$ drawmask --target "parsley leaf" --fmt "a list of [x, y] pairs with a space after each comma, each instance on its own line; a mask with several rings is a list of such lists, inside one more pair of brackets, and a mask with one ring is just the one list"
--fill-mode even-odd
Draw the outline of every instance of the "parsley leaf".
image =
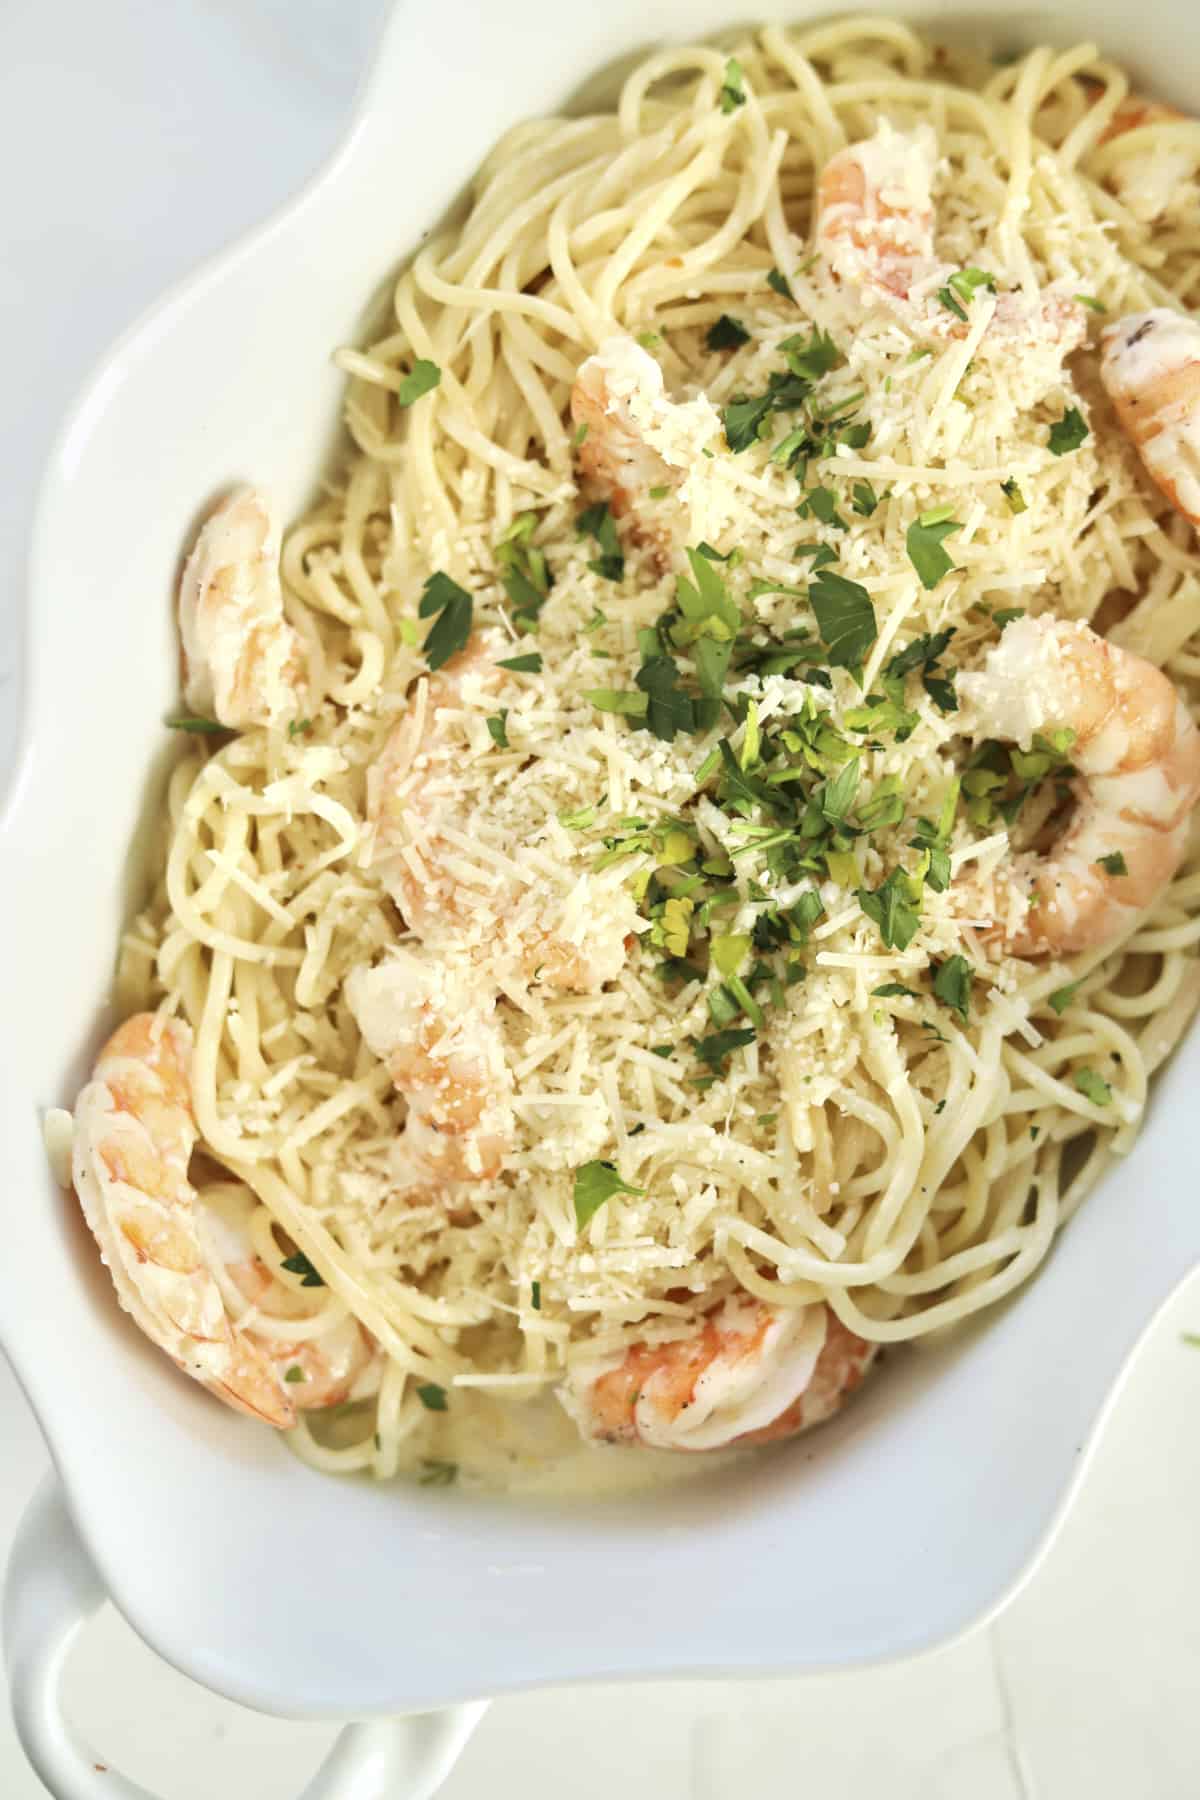
[[855, 484], [852, 489], [852, 506], [855, 513], [863, 517], [871, 517], [880, 503], [880, 498], [869, 481], [864, 480]]
[[593, 536], [601, 555], [588, 563], [589, 569], [603, 578], [616, 582], [622, 580], [624, 573], [624, 558], [615, 524], [607, 502], [599, 502], [579, 513], [576, 521], [577, 531], [580, 536]]
[[1070, 406], [1061, 419], [1050, 426], [1048, 446], [1053, 455], [1060, 456], [1078, 449], [1089, 436], [1089, 428], [1078, 409]]
[[794, 299], [789, 283], [778, 268], [772, 268], [769, 272], [766, 279], [769, 287], [783, 298]]
[[441, 378], [441, 371], [438, 365], [426, 359], [417, 359], [396, 390], [397, 403], [402, 407], [407, 407], [419, 398], [439, 385]]
[[423, 1406], [428, 1410], [436, 1412], [448, 1412], [448, 1404], [446, 1390], [440, 1385], [433, 1383], [417, 1385], [416, 1393]]
[[905, 950], [919, 928], [920, 914], [912, 899], [912, 884], [903, 870], [895, 868], [877, 890], [857, 889], [857, 898], [863, 913], [876, 924], [885, 947]]
[[925, 589], [932, 590], [945, 575], [957, 567], [943, 547], [943, 539], [962, 528], [961, 523], [951, 517], [949, 508], [931, 510], [921, 515], [909, 526], [906, 536], [907, 554]]
[[759, 439], [773, 409], [772, 397], [769, 390], [758, 396], [736, 396], [722, 411], [722, 422], [727, 445], [735, 453], [744, 451]]
[[502, 749], [510, 748], [507, 734], [506, 723], [509, 709], [505, 708], [495, 715], [488, 716], [485, 721], [488, 730], [495, 744]]
[[1105, 870], [1109, 874], [1115, 876], [1128, 876], [1128, 869], [1125, 857], [1119, 850], [1105, 855], [1097, 859], [1098, 866]]
[[1049, 995], [1049, 1004], [1057, 1015], [1061, 1016], [1070, 1005], [1081, 983], [1077, 980], [1056, 990]]
[[997, 610], [993, 615], [993, 621], [999, 630], [1003, 631], [1007, 625], [1024, 616], [1027, 609], [1015, 607]]
[[1108, 307], [1093, 296], [1080, 293], [1073, 296], [1075, 300], [1097, 314], [1107, 314]]
[[610, 1161], [592, 1160], [575, 1170], [573, 1197], [574, 1208], [577, 1225], [581, 1230], [608, 1200], [618, 1194], [641, 1196], [645, 1190], [625, 1184]]
[[723, 1030], [692, 1041], [698, 1058], [719, 1075], [726, 1059], [737, 1049], [753, 1041], [756, 1035], [754, 1027]]
[[423, 650], [430, 671], [439, 669], [464, 648], [471, 634], [473, 618], [473, 601], [471, 595], [440, 570], [428, 578], [424, 585], [417, 615], [424, 619], [438, 614], [424, 641]]
[[540, 653], [531, 652], [498, 661], [496, 667], [515, 672], [521, 672], [538, 673], [542, 672], [543, 662]]
[[541, 1281], [535, 1278], [531, 1283], [531, 1304], [532, 1310], [541, 1311]]
[[1096, 1071], [1089, 1068], [1082, 1068], [1074, 1071], [1073, 1082], [1076, 1089], [1097, 1106], [1104, 1106], [1110, 1103], [1113, 1094], [1109, 1085]]
[[304, 1254], [297, 1251], [295, 1254], [282, 1260], [282, 1268], [301, 1277], [301, 1285], [305, 1287], [318, 1287], [326, 1285], [323, 1278]]
[[801, 517], [812, 516], [827, 526], [840, 530], [846, 530], [846, 524], [837, 513], [837, 497], [832, 490], [821, 485], [807, 491], [797, 510]]
[[816, 327], [808, 338], [796, 334], [780, 341], [778, 348], [784, 354], [791, 372], [800, 379], [814, 384], [825, 374], [837, 367], [842, 360], [842, 353], [829, 335]]
[[1016, 516], [1027, 510], [1027, 503], [1019, 487], [1015, 477], [1010, 477], [1001, 484], [1001, 488], [1011, 512]]
[[878, 635], [876, 615], [866, 588], [851, 580], [823, 568], [810, 585], [809, 598], [822, 640], [826, 644], [830, 666], [854, 669], [861, 666], [867, 651]]
[[706, 333], [706, 347], [711, 351], [735, 349], [750, 341], [751, 335], [737, 319], [727, 314], [722, 314]]
[[722, 113], [729, 114], [745, 104], [747, 98], [743, 84], [743, 70], [739, 61], [731, 57], [726, 62], [723, 82], [719, 95]]
[[531, 510], [517, 515], [495, 545], [498, 573], [513, 608], [514, 623], [523, 630], [535, 630], [540, 611], [550, 591], [552, 580], [543, 551], [530, 541], [538, 523], [538, 515]]
[[871, 997], [903, 997], [915, 999], [919, 997], [916, 991], [899, 982], [894, 981], [885, 983], [871, 991]]
[[971, 969], [965, 958], [957, 954], [950, 957], [938, 967], [933, 980], [933, 992], [942, 1003], [959, 1014], [963, 1021], [967, 1021], [971, 987], [973, 977]]

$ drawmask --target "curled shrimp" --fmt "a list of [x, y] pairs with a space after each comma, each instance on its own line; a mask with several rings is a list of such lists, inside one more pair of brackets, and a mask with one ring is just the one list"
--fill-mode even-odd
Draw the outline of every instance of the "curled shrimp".
[[282, 1429], [294, 1425], [297, 1406], [325, 1406], [339, 1381], [363, 1374], [370, 1360], [369, 1345], [355, 1321], [352, 1328], [362, 1340], [360, 1352], [350, 1360], [343, 1313], [329, 1317], [338, 1341], [329, 1344], [322, 1333], [309, 1335], [305, 1355], [315, 1380], [305, 1392], [287, 1384], [287, 1372], [297, 1361], [297, 1343], [259, 1334], [247, 1308], [230, 1313], [221, 1282], [251, 1278], [241, 1248], [235, 1251], [232, 1270], [224, 1271], [207, 1236], [209, 1227], [203, 1200], [189, 1180], [189, 1162], [198, 1137], [191, 1095], [192, 1034], [186, 1025], [144, 1013], [128, 1019], [105, 1045], [75, 1108], [72, 1168], [75, 1190], [122, 1304], [145, 1334], [181, 1368], [230, 1406]]
[[512, 924], [501, 876], [480, 872], [460, 844], [470, 838], [470, 819], [463, 816], [462, 762], [470, 750], [471, 714], [482, 729], [483, 708], [501, 682], [497, 659], [506, 647], [498, 635], [480, 633], [442, 670], [418, 683], [408, 712], [394, 727], [367, 775], [367, 813], [374, 835], [373, 864], [414, 934], [431, 947], [470, 948], [478, 957], [514, 963], [524, 977], [574, 992], [595, 992], [617, 976], [624, 964], [637, 907], [623, 889], [594, 892], [587, 875], [581, 876], [584, 889], [569, 907], [570, 917]]
[[511, 1083], [494, 1014], [495, 994], [469, 966], [459, 968], [411, 950], [398, 949], [373, 968], [361, 966], [351, 971], [345, 982], [346, 999], [369, 1048], [387, 1063], [396, 1087], [407, 1099], [408, 1117], [393, 1157], [394, 1172], [405, 1187], [488, 1180], [498, 1172], [514, 1136]]
[[[838, 281], [909, 315], [911, 322], [938, 336], [962, 336], [968, 327], [935, 296], [956, 273], [952, 266], [939, 261], [935, 254], [933, 188], [938, 161], [936, 137], [927, 123], [901, 132], [884, 120], [872, 137], [846, 146], [831, 158], [818, 177], [816, 200], [816, 247]], [[1051, 348], [1058, 363], [1082, 343], [1086, 335], [1085, 309], [1074, 297], [1048, 290], [1031, 303], [1021, 292], [995, 294], [983, 342], [1015, 362], [1031, 348]]]
[[1123, 935], [1173, 876], [1185, 851], [1192, 809], [1200, 792], [1200, 733], [1171, 681], [1153, 664], [1104, 640], [1085, 625], [1045, 617], [1020, 619], [1008, 625], [981, 672], [960, 677], [959, 692], [975, 712], [975, 736], [1001, 738], [1029, 748], [1035, 734], [1067, 729], [1075, 734], [1069, 752], [1076, 771], [1074, 816], [1049, 853], [1017, 855], [1002, 876], [999, 889], [1027, 906], [1008, 906], [985, 934], [1015, 956], [1063, 955], [1103, 946]]
[[1102, 333], [1101, 378], [1124, 430], [1138, 451], [1150, 477], [1178, 511], [1200, 530], [1200, 322], [1165, 307], [1117, 320]]
[[258, 488], [241, 487], [224, 500], [202, 526], [181, 577], [177, 610], [183, 649], [186, 701], [190, 707], [232, 729], [279, 725], [296, 713], [302, 662], [299, 637], [285, 619], [279, 570], [280, 532], [268, 501]]
[[853, 1334], [822, 1304], [794, 1309], [775, 1308], [741, 1294], [700, 1317], [692, 1335], [657, 1345], [636, 1344], [617, 1360], [579, 1361], [571, 1368], [559, 1396], [585, 1439], [669, 1450], [699, 1451], [778, 1440], [809, 1428], [830, 1417], [864, 1377], [876, 1348]]
[[912, 289], [935, 273], [932, 186], [937, 164], [936, 138], [928, 124], [902, 133], [883, 120], [873, 137], [844, 147], [826, 163], [817, 184], [817, 249], [839, 279], [854, 287], [873, 289], [899, 300], [907, 300]]
[[[1150, 223], [1163, 215], [1186, 184], [1196, 175], [1196, 152], [1184, 144], [1146, 140], [1145, 147], [1102, 159], [1103, 179], [1130, 213], [1142, 223]], [[1158, 125], [1174, 125], [1185, 121], [1187, 116], [1171, 105], [1129, 93], [1118, 106], [1095, 143], [1098, 150], [1131, 133]], [[1101, 100], [1106, 92], [1103, 83], [1095, 84], [1093, 104]]]
[[[606, 340], [580, 367], [571, 394], [571, 413], [576, 425], [587, 430], [579, 450], [580, 473], [607, 498], [615, 517], [626, 518], [636, 539], [652, 547], [665, 568], [682, 542], [716, 534], [713, 523], [705, 515], [713, 497], [706, 495], [702, 449], [714, 449], [724, 440], [718, 413], [704, 396], [680, 403], [668, 399], [660, 365], [631, 336], [618, 336]], [[672, 500], [682, 503], [689, 515], [685, 526]]]

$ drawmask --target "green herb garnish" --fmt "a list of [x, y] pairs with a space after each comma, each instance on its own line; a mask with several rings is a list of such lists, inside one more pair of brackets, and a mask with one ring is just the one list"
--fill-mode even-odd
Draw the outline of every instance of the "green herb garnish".
[[289, 1272], [301, 1276], [301, 1285], [305, 1287], [319, 1287], [327, 1284], [308, 1258], [301, 1251], [282, 1260], [281, 1267]]
[[417, 1385], [416, 1392], [421, 1403], [427, 1410], [435, 1412], [446, 1412], [448, 1408], [448, 1400], [445, 1388], [435, 1383]]
[[431, 671], [439, 669], [464, 648], [470, 636], [473, 622], [473, 601], [471, 595], [444, 573], [439, 571], [428, 578], [424, 585], [418, 611], [419, 618], [437, 616], [424, 641], [423, 650], [427, 664]]
[[1053, 455], [1060, 456], [1078, 449], [1088, 437], [1089, 429], [1082, 415], [1076, 407], [1069, 407], [1061, 419], [1050, 426], [1048, 446]]
[[743, 70], [739, 60], [731, 57], [726, 61], [723, 83], [719, 93], [719, 97], [722, 113], [729, 114], [745, 104], [747, 98], [743, 83]]
[[707, 332], [705, 341], [708, 350], [715, 351], [736, 349], [750, 341], [751, 335], [737, 319], [723, 313]]
[[937, 968], [933, 981], [933, 992], [942, 1003], [959, 1014], [963, 1021], [967, 1022], [972, 980], [972, 971], [965, 958], [960, 955], [953, 955]]
[[645, 1190], [625, 1184], [611, 1161], [595, 1160], [584, 1164], [575, 1171], [573, 1199], [577, 1227], [582, 1230], [598, 1210], [612, 1197], [619, 1194], [641, 1196]]
[[961, 523], [953, 519], [951, 507], [930, 510], [921, 515], [909, 526], [906, 536], [907, 554], [925, 589], [932, 590], [944, 576], [957, 567], [943, 547], [944, 538], [962, 529]]
[[401, 381], [396, 391], [397, 404], [406, 408], [419, 398], [439, 385], [441, 378], [441, 371], [438, 365], [426, 359], [419, 359], [414, 362], [410, 371]]
[[1073, 1077], [1074, 1087], [1094, 1104], [1098, 1106], [1105, 1106], [1111, 1102], [1112, 1091], [1108, 1083], [1095, 1071], [1089, 1068], [1075, 1070]]

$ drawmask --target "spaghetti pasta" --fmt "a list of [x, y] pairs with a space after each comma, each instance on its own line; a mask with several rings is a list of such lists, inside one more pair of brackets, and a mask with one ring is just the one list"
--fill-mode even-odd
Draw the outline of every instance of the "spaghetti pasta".
[[[320, 1304], [360, 1320], [384, 1358], [376, 1394], [294, 1426], [300, 1453], [329, 1470], [465, 1467], [506, 1410], [552, 1391], [572, 1369], [688, 1336], [698, 1311], [741, 1293], [779, 1310], [825, 1303], [849, 1334], [885, 1346], [956, 1325], [1027, 1280], [1084, 1194], [1137, 1137], [1150, 1076], [1185, 1028], [1200, 996], [1200, 867], [1193, 853], [1121, 941], [1024, 962], [987, 943], [1015, 846], [1038, 848], [1054, 821], [1054, 755], [1006, 815], [1016, 765], [979, 762], [952, 692], [955, 669], [982, 666], [1014, 608], [1088, 622], [1163, 669], [1192, 704], [1200, 689], [1200, 563], [1194, 534], [1148, 481], [1100, 389], [1079, 296], [1108, 314], [1200, 304], [1200, 123], [1150, 112], [1118, 130], [1129, 82], [1092, 47], [1039, 48], [1007, 66], [928, 42], [895, 19], [862, 18], [654, 53], [629, 75], [612, 112], [518, 125], [486, 160], [464, 213], [399, 275], [386, 328], [364, 347], [339, 351], [354, 455], [283, 544], [283, 593], [307, 668], [303, 717], [192, 744], [171, 773], [154, 891], [122, 945], [120, 1003], [188, 1021], [195, 1033], [194, 1109], [204, 1151], [254, 1194], [260, 1254], [300, 1252], [327, 1286]], [[398, 1168], [407, 1103], [362, 1035], [344, 984], [400, 947], [455, 968], [487, 995], [512, 1097], [502, 1170], [451, 1194]], [[879, 140], [880, 123], [934, 146], [936, 266], [967, 278], [922, 302], [864, 292], [814, 251], [820, 171], [845, 147]], [[755, 654], [728, 675], [731, 710], [697, 729], [655, 734], [637, 711], [648, 647], [700, 545]], [[720, 797], [759, 769], [753, 739], [791, 733], [802, 794], [855, 762], [858, 806], [876, 813], [816, 874], [774, 865], [763, 816]], [[628, 504], [596, 487], [604, 446], [571, 416], [579, 368], [598, 351], [609, 382], [594, 430], [637, 401], [642, 357], [661, 379], [653, 449], [663, 472]], [[787, 370], [798, 339], [832, 349], [803, 375], [829, 429], [790, 460], [779, 447], [797, 412], [735, 450], [731, 420]], [[436, 574], [470, 597], [491, 672], [450, 683], [428, 669], [417, 602]], [[766, 646], [831, 643], [810, 598], [822, 564], [867, 597], [876, 629], [858, 654], [771, 663]], [[950, 878], [925, 883], [907, 936], [879, 922], [891, 870], [909, 875], [942, 850]], [[579, 1169], [598, 1164], [619, 1184], [588, 1217], [578, 1206]], [[815, 894], [804, 927], [775, 938], [755, 920]], [[616, 967], [594, 982], [580, 972], [608, 930]], [[415, 364], [435, 366], [437, 385], [406, 403]], [[380, 802], [368, 777], [401, 732]], [[707, 904], [708, 968], [688, 962]], [[1054, 443], [1075, 414], [1084, 436], [1065, 454]], [[928, 582], [927, 542], [954, 572]]]

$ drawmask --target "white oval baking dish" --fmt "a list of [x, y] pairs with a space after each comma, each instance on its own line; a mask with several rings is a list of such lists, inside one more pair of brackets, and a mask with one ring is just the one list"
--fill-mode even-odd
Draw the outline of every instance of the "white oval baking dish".
[[[340, 388], [328, 351], [354, 334], [366, 298], [451, 201], [495, 139], [517, 118], [573, 103], [590, 78], [656, 40], [697, 36], [761, 13], [754, 0], [627, 0], [565, 10], [556, 0], [415, 0], [397, 7], [342, 151], [290, 208], [178, 289], [114, 349], [71, 414], [45, 476], [33, 545], [25, 745], [1, 833], [10, 963], [0, 1056], [0, 1105], [8, 1175], [1, 1195], [0, 1336], [44, 1428], [62, 1489], [39, 1497], [9, 1568], [5, 1639], [19, 1730], [44, 1779], [68, 1800], [96, 1791], [91, 1759], [65, 1736], [54, 1690], [65, 1642], [106, 1591], [145, 1640], [184, 1673], [246, 1704], [286, 1716], [369, 1718], [424, 1710], [550, 1681], [827, 1670], [907, 1654], [944, 1640], [1001, 1603], [1049, 1538], [1132, 1344], [1200, 1252], [1187, 1098], [1200, 1075], [1200, 1039], [1190, 1039], [1158, 1085], [1137, 1152], [1089, 1201], [1035, 1281], [979, 1329], [942, 1348], [894, 1359], [840, 1420], [799, 1445], [662, 1496], [556, 1507], [336, 1482], [300, 1466], [274, 1436], [221, 1408], [152, 1353], [120, 1312], [73, 1205], [52, 1185], [40, 1139], [41, 1111], [71, 1101], [104, 1030], [114, 942], [131, 897], [129, 846], [160, 788], [164, 715], [176, 696], [171, 597], [180, 549], [203, 499], [238, 476], [265, 481], [290, 510], [303, 502], [330, 442]], [[1144, 85], [1200, 108], [1200, 12], [1186, 0], [1058, 0], [1046, 11], [985, 0], [973, 8], [900, 5], [900, 14], [979, 31], [992, 45], [1092, 37], [1126, 60]], [[309, 1793], [431, 1794], [473, 1721], [469, 1709], [433, 1724], [357, 1728]], [[109, 1774], [104, 1793], [141, 1793]], [[791, 0], [790, 17], [826, 11]], [[264, 1564], [294, 1577], [264, 1582]]]

